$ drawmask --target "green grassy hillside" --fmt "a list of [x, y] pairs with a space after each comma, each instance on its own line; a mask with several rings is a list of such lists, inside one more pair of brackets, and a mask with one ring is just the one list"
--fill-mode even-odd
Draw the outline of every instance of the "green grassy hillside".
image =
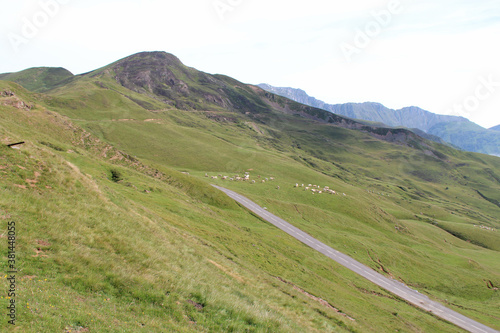
[[[461, 313], [499, 329], [500, 229], [500, 159], [485, 155], [468, 153], [421, 139], [409, 131], [377, 129], [342, 118], [328, 118], [326, 114], [222, 76], [209, 76], [174, 62], [163, 72], [173, 80], [170, 98], [155, 92], [164, 82], [147, 79], [141, 87], [136, 78], [150, 78], [151, 64], [139, 69], [134, 57], [83, 76], [44, 95], [34, 95], [11, 83], [1, 83], [0, 90], [14, 92], [0, 97], [0, 139], [4, 143], [27, 141], [19, 150], [2, 148], [2, 213], [5, 226], [8, 220], [17, 220], [23, 267], [20, 296], [19, 323], [24, 331], [63, 330], [67, 328], [96, 331], [180, 331], [331, 332], [430, 331], [457, 332], [461, 330], [409, 305], [327, 259], [240, 208], [208, 184], [213, 183], [236, 190], [324, 242], [387, 275], [400, 280]], [[329, 186], [341, 195], [319, 194], [304, 189], [309, 185]], [[246, 171], [256, 183], [224, 180], [220, 176], [242, 176]], [[125, 81], [116, 81], [118, 71]], [[200, 77], [210, 82], [202, 86]], [[204, 93], [214, 96], [202, 99]]]
[[0, 80], [15, 82], [32, 91], [37, 92], [44, 92], [54, 88], [67, 82], [73, 78], [73, 74], [67, 70], [63, 68], [41, 67], [36, 68], [31, 68], [20, 72], [0, 74]]
[[[67, 119], [37, 104], [29, 111], [2, 105], [0, 137], [3, 144], [25, 140], [21, 150], [1, 147], [1, 218], [5, 229], [8, 221], [15, 221], [19, 237], [17, 247], [19, 265], [17, 307], [18, 331], [27, 332], [61, 331], [132, 332], [250, 331], [263, 332], [366, 331], [376, 318], [379, 328], [435, 327], [436, 319], [398, 300], [244, 211], [208, 184], [165, 167], [153, 168], [99, 140]], [[30, 94], [11, 84], [1, 87], [30, 99]], [[457, 331], [452, 325], [436, 322], [443, 331]], [[5, 277], [1, 281], [3, 290], [8, 289]], [[8, 301], [4, 295], [0, 301], [4, 308]], [[1, 322], [2, 330], [9, 327], [5, 320]], [[6, 247], [1, 252], [6, 257]]]

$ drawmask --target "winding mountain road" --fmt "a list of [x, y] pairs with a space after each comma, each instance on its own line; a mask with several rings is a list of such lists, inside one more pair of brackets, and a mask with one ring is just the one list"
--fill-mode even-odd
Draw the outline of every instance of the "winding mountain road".
[[316, 239], [282, 219], [270, 213], [266, 210], [245, 197], [233, 191], [212, 184], [212, 186], [222, 191], [239, 203], [265, 220], [287, 233], [298, 240], [328, 257], [345, 267], [392, 293], [414, 305], [471, 332], [478, 333], [500, 333], [500, 332], [471, 319], [448, 308], [437, 302], [431, 300], [426, 296], [398, 281], [388, 278], [348, 256], [330, 247]]

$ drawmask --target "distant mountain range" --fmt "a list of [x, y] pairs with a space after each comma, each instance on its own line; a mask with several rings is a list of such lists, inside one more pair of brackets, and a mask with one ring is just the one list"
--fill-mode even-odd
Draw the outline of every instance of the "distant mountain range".
[[477, 152], [500, 156], [500, 125], [487, 130], [463, 117], [442, 115], [435, 114], [417, 107], [408, 107], [397, 110], [388, 108], [379, 103], [368, 102], [364, 103], [329, 104], [310, 96], [304, 90], [286, 87], [275, 87], [268, 84], [259, 84], [258, 86], [265, 90], [301, 103], [354, 119], [360, 119], [396, 127], [403, 127], [414, 129], [416, 133], [429, 139], [435, 136], [455, 146], [468, 151]]

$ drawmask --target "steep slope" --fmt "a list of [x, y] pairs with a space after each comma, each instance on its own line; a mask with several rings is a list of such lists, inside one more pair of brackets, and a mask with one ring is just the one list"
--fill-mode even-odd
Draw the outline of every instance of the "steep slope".
[[[239, 208], [205, 183], [162, 166], [155, 169], [101, 141], [66, 118], [38, 104], [40, 96], [31, 94], [12, 84], [0, 84], [0, 91], [9, 91], [0, 98], [0, 139], [3, 144], [25, 141], [19, 150], [0, 145], [0, 186], [5, 195], [0, 196], [0, 219], [5, 223], [14, 221], [19, 237], [16, 244], [18, 253], [32, 254], [18, 257], [21, 268], [16, 276], [19, 289], [16, 327], [19, 331], [34, 332], [48, 331], [147, 332], [253, 331], [260, 332], [335, 332], [372, 331], [371, 327], [375, 322], [377, 329], [401, 329], [415, 324], [421, 329], [455, 332], [454, 327], [422, 313], [351, 273], [325, 259]], [[8, 329], [7, 321], [1, 321], [1, 329]], [[7, 279], [1, 279], [2, 288], [7, 288]], [[7, 307], [7, 299], [2, 298], [0, 304]], [[6, 256], [6, 247], [1, 247], [2, 255]], [[18, 107], [20, 102], [32, 108]]]
[[[500, 158], [463, 152], [425, 140], [406, 130], [374, 127], [294, 102], [224, 76], [199, 73], [177, 62], [167, 54], [145, 53], [125, 58], [102, 69], [77, 77], [46, 95], [33, 95], [12, 86], [4, 91], [2, 131], [4, 143], [31, 139], [29, 144], [65, 159], [90, 176], [113, 205], [103, 200], [101, 205], [122, 209], [100, 217], [67, 208], [83, 227], [77, 249], [82, 249], [88, 273], [62, 260], [52, 264], [70, 277], [58, 282], [69, 294], [76, 292], [83, 298], [103, 294], [129, 323], [125, 330], [134, 332], [133, 321], [139, 321], [141, 310], [147, 308], [147, 327], [165, 325], [190, 331], [230, 330], [239, 331], [433, 331], [457, 331], [454, 327], [417, 310], [302, 246], [212, 191], [210, 182], [238, 191], [331, 246], [344, 251], [370, 267], [406, 283], [455, 310], [498, 329], [499, 242]], [[49, 220], [70, 224], [73, 218], [58, 217], [57, 208], [49, 205], [47, 210], [32, 210], [33, 220], [46, 222], [36, 231], [51, 230]], [[6, 179], [6, 189], [22, 202], [33, 200], [16, 185], [23, 185], [20, 179]], [[110, 275], [97, 258], [121, 259], [126, 266], [126, 274], [113, 265]], [[161, 233], [153, 223], [154, 237], [148, 236], [146, 225], [132, 221], [145, 215], [168, 231]], [[341, 195], [319, 194], [304, 189], [310, 184], [328, 186]], [[115, 243], [100, 244], [99, 232], [119, 229]], [[74, 182], [56, 192], [61, 202], [73, 203], [76, 196], [66, 196], [65, 189], [82, 189]], [[49, 117], [43, 127], [34, 115], [45, 115], [45, 108], [59, 117], [60, 123]], [[156, 255], [143, 247], [162, 248], [165, 241], [171, 252]], [[123, 242], [140, 245], [139, 255], [126, 250]], [[255, 182], [229, 181], [248, 172]], [[26, 153], [44, 161], [52, 155], [41, 155], [30, 147]], [[102, 322], [110, 322], [112, 306], [105, 307]], [[2, 206], [21, 216], [13, 200]], [[74, 313], [69, 308], [59, 324], [73, 320]], [[53, 244], [64, 243], [64, 234], [53, 235]], [[139, 268], [144, 259], [150, 266], [144, 277]], [[155, 93], [156, 86], [170, 91], [171, 96]], [[131, 296], [141, 309], [127, 308]], [[64, 247], [53, 250], [60, 258], [69, 248]], [[154, 77], [163, 71], [173, 82]], [[9, 167], [22, 164], [10, 155]], [[58, 130], [53, 123], [73, 125]], [[168, 289], [174, 297], [160, 295], [162, 290]], [[203, 93], [212, 94], [215, 99], [203, 99]], [[152, 290], [148, 293], [136, 295], [137, 290]], [[41, 208], [45, 202], [43, 195], [38, 202]], [[90, 318], [80, 314], [86, 325]], [[201, 78], [215, 82], [201, 84]], [[100, 212], [97, 202], [91, 210]], [[41, 268], [38, 262], [31, 271]]]
[[[8, 99], [16, 98], [34, 106], [28, 111], [0, 98], [0, 169], [1, 177], [0, 218], [4, 230], [9, 222], [15, 222], [18, 238], [16, 243], [19, 271], [16, 275], [19, 292], [15, 299], [17, 303], [17, 331], [27, 332], [87, 331], [100, 332], [156, 332], [261, 331], [265, 332], [340, 331], [357, 330], [359, 325], [333, 307], [324, 304], [267, 273], [265, 267], [293, 267], [297, 260], [303, 260], [312, 253], [298, 244], [273, 244], [276, 232], [239, 208], [207, 184], [164, 167], [155, 169], [99, 140], [67, 119], [33, 102], [37, 97], [11, 84], [0, 84], [0, 90], [13, 93]], [[17, 150], [8, 148], [5, 144], [22, 140], [27, 142]], [[1, 330], [8, 330], [10, 325], [5, 320], [0, 323]], [[348, 283], [346, 279], [335, 288], [345, 289]], [[0, 284], [6, 291], [8, 281], [2, 277]], [[419, 313], [407, 306], [405, 310], [417, 317]], [[0, 304], [6, 309], [8, 299], [2, 297]], [[259, 248], [246, 249], [253, 243], [259, 243]], [[2, 256], [7, 256], [6, 247], [1, 247]]]
[[[332, 105], [321, 101], [307, 95], [304, 91], [299, 89], [274, 87], [267, 84], [259, 84], [260, 87], [266, 90], [277, 94], [311, 106], [321, 108], [330, 112], [352, 118], [366, 120], [385, 124], [391, 126], [401, 126], [418, 129], [428, 134], [439, 137], [443, 140], [463, 149], [468, 151], [485, 153], [495, 155], [500, 155], [500, 135], [492, 130], [485, 129], [462, 117], [439, 115], [426, 111], [417, 107], [408, 107], [397, 110], [389, 109], [381, 104], [368, 102], [364, 103], [352, 103]], [[433, 139], [431, 136], [426, 138]]]

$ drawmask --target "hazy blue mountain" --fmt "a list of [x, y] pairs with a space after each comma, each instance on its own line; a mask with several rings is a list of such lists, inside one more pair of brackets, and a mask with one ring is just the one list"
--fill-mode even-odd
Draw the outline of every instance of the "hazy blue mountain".
[[[286, 87], [276, 87], [266, 84], [258, 84], [261, 88], [273, 93], [283, 96], [301, 103], [326, 110], [336, 114], [355, 119], [360, 119], [384, 124], [397, 127], [401, 126], [422, 131], [431, 136], [426, 138], [438, 137], [455, 146], [468, 151], [477, 152], [500, 156], [500, 125], [490, 129], [486, 129], [474, 123], [463, 117], [443, 115], [438, 115], [415, 106], [402, 108], [398, 110], [390, 109], [379, 103], [368, 102], [362, 103], [328, 104], [308, 95], [304, 90]], [[416, 131], [420, 136], [424, 133]]]

